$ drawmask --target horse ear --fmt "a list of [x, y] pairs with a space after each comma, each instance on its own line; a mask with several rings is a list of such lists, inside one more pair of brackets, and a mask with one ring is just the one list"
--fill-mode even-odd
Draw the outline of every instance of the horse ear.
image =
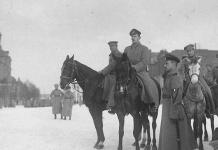
[[69, 55], [67, 55], [66, 60], [69, 60]]
[[74, 53], [73, 56], [72, 55], [71, 59], [74, 60]]

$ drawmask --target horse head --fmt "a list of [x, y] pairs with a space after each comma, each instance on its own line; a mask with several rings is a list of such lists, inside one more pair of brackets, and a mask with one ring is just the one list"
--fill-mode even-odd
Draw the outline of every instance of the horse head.
[[62, 66], [61, 73], [60, 82], [60, 86], [63, 90], [66, 86], [67, 85], [74, 81], [77, 75], [77, 71], [76, 64], [74, 60], [74, 54], [70, 59], [69, 56], [68, 54]]
[[127, 87], [129, 83], [129, 82], [133, 77], [133, 76], [137, 74], [133, 72], [135, 71], [134, 70], [131, 66], [131, 64], [128, 57], [126, 53], [124, 53], [121, 58], [120, 61], [117, 62], [115, 69], [116, 77], [117, 88], [121, 94], [122, 92], [123, 94], [127, 92]]
[[198, 82], [199, 81], [200, 71], [200, 66], [201, 68], [200, 63], [201, 59], [196, 59], [196, 60], [192, 62], [189, 66], [189, 74], [191, 81], [192, 84], [194, 84]]
[[203, 99], [203, 95], [201, 87], [199, 80], [200, 72], [200, 61], [202, 60], [198, 59], [198, 61], [196, 58], [196, 60], [192, 62], [189, 66], [189, 74], [191, 81], [188, 87], [187, 94], [188, 95], [192, 97], [192, 99], [196, 99], [201, 100]]

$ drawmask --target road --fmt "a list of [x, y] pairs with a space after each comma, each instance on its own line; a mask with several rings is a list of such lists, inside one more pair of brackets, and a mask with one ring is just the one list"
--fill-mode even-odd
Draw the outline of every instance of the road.
[[[70, 150], [91, 150], [96, 140], [96, 135], [92, 119], [89, 113], [87, 108], [84, 106], [81, 107], [77, 105], [73, 107], [72, 120], [61, 120], [59, 115], [57, 120], [53, 119], [53, 115], [51, 113], [51, 107], [39, 108], [25, 108], [21, 106], [17, 106], [16, 108], [6, 108], [0, 109], [0, 149], [3, 150]], [[112, 150], [117, 149], [118, 139], [118, 121], [116, 115], [110, 115], [105, 111], [103, 115], [104, 121], [104, 128], [106, 140], [105, 143], [105, 150]], [[133, 123], [131, 116], [127, 116], [125, 122], [125, 131], [123, 145], [123, 150], [134, 150], [134, 147], [131, 146], [134, 140], [132, 133]], [[158, 137], [160, 122], [160, 118], [161, 114], [160, 112], [158, 118], [157, 137]], [[212, 150], [208, 144], [209, 143], [205, 143], [205, 150]], [[215, 117], [215, 126], [218, 126], [218, 119]], [[209, 129], [209, 137], [211, 140], [211, 132]], [[209, 120], [207, 120], [208, 124], [208, 130], [210, 125]], [[161, 108], [159, 111], [161, 112]]]

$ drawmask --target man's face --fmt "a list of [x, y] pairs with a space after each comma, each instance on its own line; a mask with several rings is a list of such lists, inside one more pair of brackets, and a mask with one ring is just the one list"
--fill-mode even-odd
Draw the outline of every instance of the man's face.
[[140, 36], [137, 34], [133, 35], [131, 35], [132, 44], [133, 43], [139, 43], [140, 39]]
[[117, 50], [117, 45], [110, 45], [110, 49], [112, 53], [113, 51]]
[[192, 48], [186, 50], [186, 51], [189, 57], [190, 56], [194, 56], [195, 53], [194, 49], [190, 49]]
[[165, 71], [167, 71], [167, 72], [172, 70], [176, 68], [176, 63], [170, 60], [167, 60], [165, 63], [164, 68], [165, 66]]

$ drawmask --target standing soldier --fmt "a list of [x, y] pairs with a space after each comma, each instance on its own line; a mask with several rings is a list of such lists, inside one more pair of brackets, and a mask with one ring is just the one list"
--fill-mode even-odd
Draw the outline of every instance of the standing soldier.
[[[196, 50], [194, 45], [192, 44], [190, 44], [183, 48], [187, 52], [187, 56], [183, 56], [182, 61], [181, 67], [179, 68], [179, 72], [182, 76], [184, 81], [184, 89], [183, 96], [185, 96], [186, 92], [187, 89], [190, 82], [189, 69], [189, 65], [194, 62], [201, 61], [202, 57], [196, 55]], [[210, 112], [207, 112], [207, 116], [208, 115], [209, 115], [208, 113], [214, 113], [215, 109], [214, 107], [214, 103], [212, 97], [211, 91], [208, 85], [204, 79], [203, 76], [202, 71], [201, 69], [201, 73], [199, 77], [199, 78], [203, 91], [205, 97], [207, 101], [207, 107], [209, 107]]]
[[[57, 118], [57, 114], [61, 114], [61, 113], [62, 106], [61, 102], [63, 95], [62, 91], [58, 89], [59, 85], [57, 84], [54, 85], [55, 89], [51, 92], [50, 96], [52, 101], [52, 112], [54, 115], [55, 120]], [[61, 115], [61, 119], [62, 119], [62, 115]]]
[[114, 97], [114, 92], [115, 88], [116, 80], [114, 69], [116, 65], [116, 62], [121, 58], [122, 54], [118, 49], [117, 43], [119, 43], [116, 41], [109, 41], [108, 44], [110, 48], [111, 54], [110, 52], [109, 59], [109, 64], [102, 70], [99, 72], [105, 76], [104, 86], [104, 90], [103, 99], [108, 102], [107, 104], [107, 108], [111, 110], [108, 112], [113, 114], [114, 113], [113, 108], [114, 104], [115, 106]]
[[160, 130], [159, 145], [159, 150], [193, 150], [195, 145], [193, 133], [190, 125], [188, 124], [186, 115], [184, 111], [182, 99], [183, 85], [182, 79], [180, 77], [177, 72], [177, 64], [181, 61], [175, 56], [170, 54], [166, 54], [166, 59], [165, 68], [166, 70], [164, 76], [163, 74], [164, 79], [163, 96], [163, 102], [161, 124]]
[[142, 89], [143, 87], [141, 98], [143, 102], [153, 104], [156, 106], [156, 109], [159, 105], [159, 95], [158, 90], [155, 83], [151, 78], [149, 75], [148, 70], [148, 66], [150, 63], [150, 53], [147, 47], [141, 44], [140, 42], [141, 36], [141, 32], [136, 29], [132, 29], [129, 34], [130, 34], [132, 41], [132, 45], [125, 48], [124, 53], [126, 53], [130, 61], [132, 66], [135, 70], [136, 71], [138, 76], [142, 81], [143, 82]]
[[72, 94], [71, 89], [69, 85], [65, 87], [65, 90], [62, 104], [63, 106], [62, 111], [62, 115], [64, 118], [65, 121], [67, 116], [68, 116], [70, 121], [71, 119], [72, 111], [72, 107], [75, 101], [75, 97], [73, 93]]

